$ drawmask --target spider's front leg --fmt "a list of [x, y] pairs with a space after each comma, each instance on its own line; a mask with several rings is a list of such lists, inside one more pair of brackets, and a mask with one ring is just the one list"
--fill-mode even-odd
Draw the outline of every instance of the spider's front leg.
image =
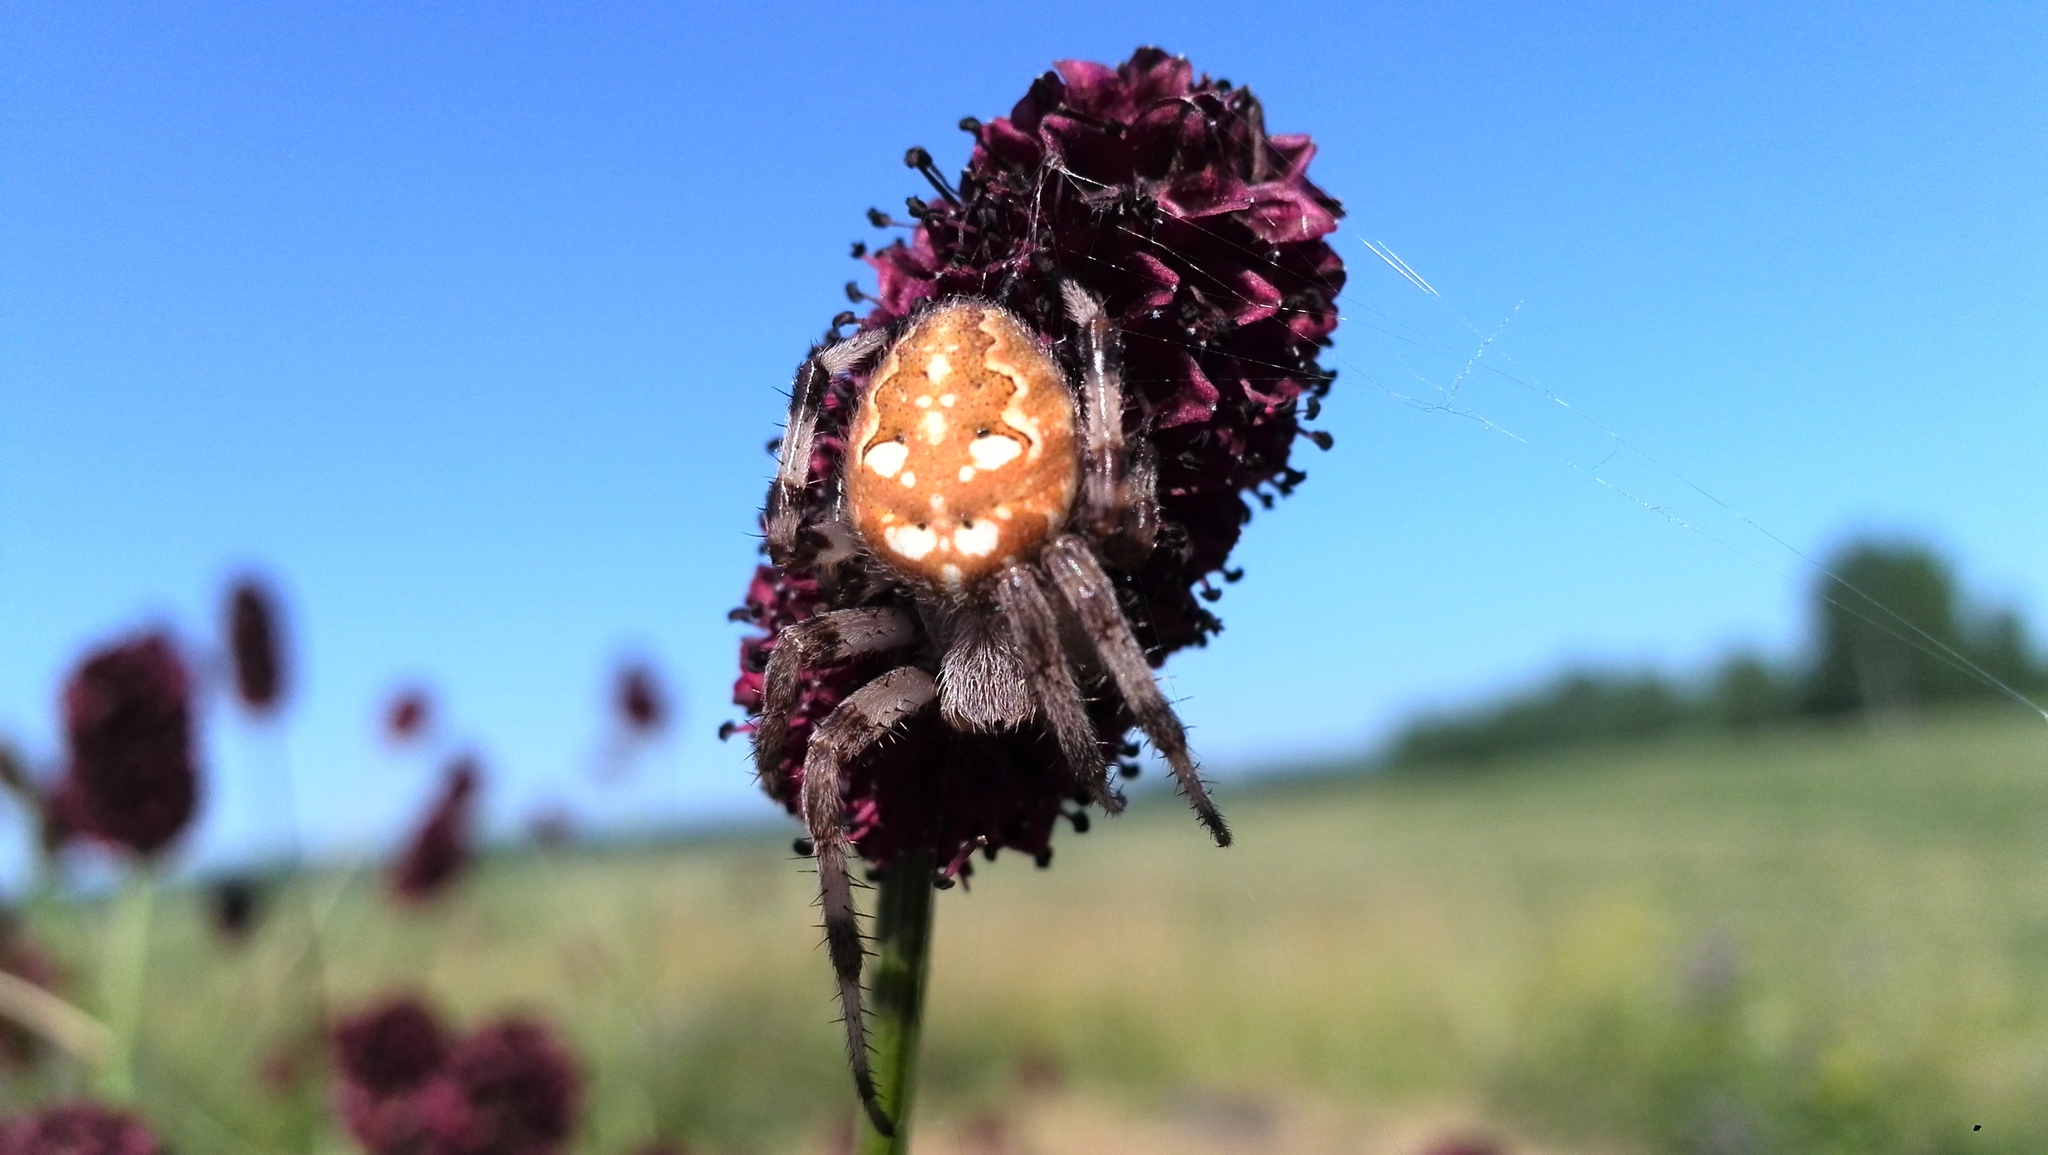
[[811, 737], [804, 768], [802, 814], [815, 848], [827, 949], [836, 973], [850, 1063], [863, 1106], [876, 1129], [884, 1135], [893, 1135], [893, 1124], [878, 1101], [868, 1052], [861, 985], [864, 954], [848, 868], [851, 847], [844, 831], [842, 786], [846, 766], [883, 735], [930, 704], [938, 692], [932, 676], [914, 667], [898, 667], [853, 692], [821, 723]]
[[1157, 534], [1156, 465], [1150, 444], [1142, 439], [1134, 444], [1127, 441], [1123, 426], [1124, 390], [1120, 342], [1102, 301], [1070, 279], [1060, 280], [1060, 291], [1069, 316], [1077, 329], [1082, 372], [1079, 409], [1083, 465], [1080, 522], [1094, 540], [1113, 544], [1116, 564], [1138, 565], [1150, 552]]
[[790, 408], [779, 453], [777, 474], [770, 490], [765, 520], [767, 544], [771, 561], [785, 569], [796, 560], [802, 521], [802, 496], [809, 483], [810, 464], [818, 417], [831, 379], [866, 358], [887, 339], [882, 330], [868, 330], [836, 344], [815, 346], [797, 371], [791, 389]]
[[780, 767], [789, 729], [789, 716], [798, 703], [801, 671], [811, 665], [909, 646], [918, 639], [918, 627], [910, 615], [891, 607], [865, 607], [823, 613], [782, 630], [776, 637], [764, 676], [762, 704], [754, 735], [754, 753], [757, 775], [771, 797], [781, 800], [783, 795]]

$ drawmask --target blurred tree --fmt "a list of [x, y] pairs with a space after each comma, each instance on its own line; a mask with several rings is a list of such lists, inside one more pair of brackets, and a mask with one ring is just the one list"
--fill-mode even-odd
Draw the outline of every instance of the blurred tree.
[[1753, 652], [1739, 651], [1724, 660], [1714, 677], [1709, 693], [1706, 712], [1715, 723], [1732, 730], [1751, 730], [1785, 721], [1798, 713], [1800, 688], [1797, 677], [1774, 668]]
[[2036, 677], [2018, 616], [2006, 611], [1974, 621], [1961, 603], [1951, 567], [1931, 549], [1918, 543], [1861, 541], [1848, 544], [1834, 556], [1812, 595], [1817, 649], [1804, 700], [1807, 712], [1825, 715], [1859, 711], [1891, 711], [1996, 694], [1998, 690], [1971, 671], [1970, 665], [2014, 686], [2029, 685]]
[[1478, 709], [1437, 715], [1417, 720], [1401, 732], [1392, 746], [1392, 760], [1404, 763], [1482, 761], [1527, 750], [1602, 740], [1642, 738], [1677, 730], [1695, 719], [1696, 709], [1676, 687], [1657, 674], [1615, 674], [1582, 670], [1569, 672], [1547, 684]]

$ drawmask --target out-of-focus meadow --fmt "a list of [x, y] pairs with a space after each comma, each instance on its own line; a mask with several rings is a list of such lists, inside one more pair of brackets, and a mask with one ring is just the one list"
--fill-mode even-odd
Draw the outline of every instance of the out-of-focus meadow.
[[[941, 898], [917, 1145], [921, 1151], [1421, 1151], [1454, 1135], [1493, 1136], [1501, 1151], [2039, 1152], [2048, 1140], [2048, 730], [2016, 710], [1965, 710], [1890, 721], [1588, 747], [1480, 764], [1308, 776], [1227, 791], [1239, 844], [1215, 851], [1170, 795], [1143, 794], [1129, 815], [1062, 841], [1054, 870], [1005, 859]], [[197, 889], [159, 903], [139, 1061], [142, 1109], [186, 1151], [276, 1151], [317, 1131], [335, 1151], [310, 994], [318, 969], [327, 1005], [346, 1009], [393, 987], [423, 987], [463, 1020], [522, 1005], [552, 1016], [587, 1066], [589, 1102], [576, 1151], [617, 1152], [659, 1133], [710, 1151], [831, 1151], [852, 1110], [804, 863], [789, 851], [791, 829], [657, 845], [504, 851], [434, 906], [394, 919], [378, 872], [334, 868], [274, 889], [243, 946], [209, 933]], [[118, 903], [42, 908], [30, 918], [60, 957], [90, 959]]]

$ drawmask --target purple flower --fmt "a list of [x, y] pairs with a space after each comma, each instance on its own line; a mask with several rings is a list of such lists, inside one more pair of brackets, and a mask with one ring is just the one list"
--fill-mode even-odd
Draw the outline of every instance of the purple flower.
[[385, 709], [385, 727], [387, 735], [395, 742], [409, 742], [424, 735], [431, 726], [433, 712], [432, 699], [424, 689], [408, 688], [398, 692]]
[[379, 1098], [416, 1088], [440, 1070], [449, 1050], [441, 1027], [427, 1006], [415, 996], [398, 996], [360, 1012], [336, 1025], [332, 1033], [338, 1068], [344, 1081]]
[[341, 1023], [333, 1033], [337, 1064], [336, 1107], [351, 1134], [373, 1155], [550, 1155], [561, 1150], [573, 1131], [581, 1101], [581, 1077], [573, 1057], [546, 1026], [531, 1018], [513, 1017], [486, 1023], [468, 1037], [450, 1040], [429, 1009], [412, 997], [402, 997], [371, 1008]]
[[257, 714], [267, 714], [280, 703], [285, 690], [286, 674], [280, 619], [273, 593], [261, 582], [253, 578], [245, 578], [235, 584], [229, 597], [227, 629], [237, 695], [246, 707]]
[[618, 717], [629, 734], [636, 736], [650, 736], [665, 728], [669, 714], [668, 696], [658, 676], [651, 667], [643, 663], [630, 663], [619, 668], [614, 681], [614, 702]]
[[[1328, 434], [1306, 429], [1335, 376], [1317, 360], [1339, 321], [1334, 299], [1345, 281], [1342, 261], [1325, 241], [1343, 210], [1305, 175], [1315, 149], [1307, 136], [1267, 134], [1261, 104], [1245, 89], [1195, 74], [1186, 60], [1146, 47], [1117, 67], [1067, 60], [1035, 81], [1007, 118], [965, 123], [977, 144], [956, 186], [946, 186], [921, 149], [909, 155], [938, 191], [938, 200], [911, 199], [912, 233], [864, 257], [879, 279], [865, 331], [899, 323], [929, 300], [976, 297], [998, 302], [1034, 328], [1045, 344], [1069, 356], [1061, 277], [1102, 299], [1123, 348], [1126, 440], [1147, 445], [1155, 462], [1162, 524], [1157, 549], [1114, 578], [1122, 607], [1154, 664], [1218, 631], [1211, 576], [1238, 577], [1226, 565], [1255, 499], [1267, 507], [1305, 478], [1291, 458], [1300, 438], [1327, 448]], [[1051, 834], [1068, 803], [1085, 801], [1038, 727], [1000, 735], [955, 734], [927, 712], [860, 759], [847, 775], [848, 832], [863, 859], [883, 867], [908, 850], [931, 851], [949, 876], [976, 850], [1015, 849], [1047, 861]], [[890, 590], [822, 586], [814, 573], [759, 566], [738, 616], [764, 630], [743, 640], [735, 704], [759, 712], [766, 661], [781, 630], [823, 611], [892, 602]], [[847, 695], [887, 667], [870, 658], [805, 669], [779, 767], [762, 785], [794, 812], [811, 731]], [[829, 385], [813, 446], [806, 518], [822, 520], [865, 374], [857, 371]], [[1124, 743], [1130, 719], [1113, 693], [1090, 706], [1099, 736], [1114, 750]]]
[[447, 770], [444, 788], [396, 864], [392, 877], [393, 893], [408, 903], [423, 902], [436, 895], [458, 875], [471, 861], [475, 798], [480, 779], [480, 767], [472, 757], [458, 758]]
[[446, 1074], [460, 1090], [463, 1109], [460, 1125], [449, 1134], [448, 1150], [456, 1155], [542, 1155], [559, 1150], [571, 1135], [580, 1105], [580, 1077], [572, 1057], [542, 1023], [517, 1017], [486, 1024], [460, 1043], [450, 1054]]
[[183, 831], [195, 813], [198, 790], [189, 674], [169, 638], [154, 632], [101, 649], [88, 657], [73, 674], [63, 694], [63, 713], [70, 757], [53, 802], [60, 825], [147, 857], [160, 851]]
[[165, 1148], [144, 1123], [132, 1116], [98, 1104], [80, 1100], [0, 1122], [0, 1155], [161, 1155]]

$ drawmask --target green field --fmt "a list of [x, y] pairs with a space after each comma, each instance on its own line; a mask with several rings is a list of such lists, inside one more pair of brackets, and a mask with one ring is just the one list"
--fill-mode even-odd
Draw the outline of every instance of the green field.
[[[1491, 766], [1222, 788], [1239, 843], [1216, 851], [1174, 797], [1154, 793], [1084, 837], [1063, 833], [1050, 871], [1006, 859], [940, 899], [919, 1143], [926, 1150], [1099, 1150], [1104, 1126], [1126, 1150], [1398, 1150], [1384, 1138], [1431, 1118], [1491, 1127], [1517, 1149], [1740, 1153], [2048, 1152], [2048, 725], [2007, 710], [1876, 728], [1798, 731], [1561, 753]], [[430, 990], [461, 1020], [518, 1006], [554, 1015], [585, 1060], [591, 1081], [581, 1151], [622, 1154], [656, 1133], [685, 1138], [699, 1151], [824, 1150], [851, 1109], [806, 866], [786, 849], [791, 830], [652, 848], [499, 854], [438, 907], [408, 915], [387, 908], [377, 873], [334, 871], [299, 883], [248, 946], [222, 946], [203, 926], [191, 894], [166, 895], [157, 908], [140, 1063], [140, 1102], [186, 1152], [347, 1150], [327, 1129], [320, 1071], [281, 1091], [257, 1077], [266, 1057], [310, 1035], [316, 1000], [303, 911], [317, 913], [327, 1000], [343, 1010], [395, 985]], [[45, 908], [35, 927], [66, 959], [87, 1009], [104, 1005], [91, 982], [108, 907]], [[61, 1062], [8, 1084], [12, 1096], [44, 1094], [81, 1074]]]

